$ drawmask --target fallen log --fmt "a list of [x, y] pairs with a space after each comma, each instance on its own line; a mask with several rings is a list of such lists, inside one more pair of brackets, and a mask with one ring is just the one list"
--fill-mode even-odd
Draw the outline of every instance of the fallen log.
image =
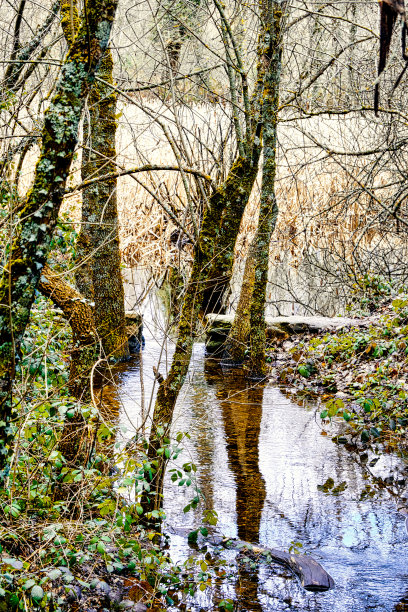
[[[335, 583], [333, 579], [316, 560], [307, 555], [296, 554], [287, 552], [272, 548], [267, 548], [238, 539], [223, 537], [219, 534], [213, 534], [204, 539], [213, 546], [222, 546], [225, 548], [238, 550], [252, 556], [257, 560], [261, 556], [268, 558], [268, 557], [290, 569], [300, 580], [301, 584], [305, 590], [315, 592], [322, 592], [335, 588]], [[170, 527], [169, 532], [183, 537], [187, 537], [190, 543], [190, 537], [194, 532], [196, 540], [198, 530], [191, 533], [189, 529], [177, 527]]]
[[262, 555], [269, 556], [275, 561], [289, 568], [298, 576], [303, 587], [306, 591], [321, 592], [334, 588], [335, 584], [333, 579], [316, 560], [306, 555], [288, 553], [280, 550], [262, 547], [241, 540], [225, 539], [218, 543], [227, 548], [236, 548], [247, 553], [251, 553], [256, 556]]
[[[275, 339], [279, 340], [287, 338], [291, 335], [310, 332], [315, 333], [323, 331], [337, 331], [345, 327], [361, 325], [365, 319], [356, 319], [344, 317], [302, 316], [294, 316], [282, 316], [272, 317], [268, 316], [265, 318], [266, 334], [269, 339]], [[222, 315], [211, 313], [206, 316], [206, 346], [207, 352], [214, 354], [221, 350], [227, 338], [234, 319], [234, 314]]]

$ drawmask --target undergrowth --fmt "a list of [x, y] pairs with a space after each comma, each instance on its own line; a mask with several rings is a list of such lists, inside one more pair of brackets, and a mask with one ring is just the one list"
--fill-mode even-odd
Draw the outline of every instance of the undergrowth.
[[406, 434], [408, 430], [408, 294], [404, 288], [397, 290], [383, 280], [367, 276], [358, 287], [359, 292], [349, 309], [350, 314], [366, 315], [357, 325], [334, 332], [309, 336], [291, 343], [288, 353], [288, 361], [279, 373], [279, 381], [293, 383], [301, 389], [322, 393], [323, 409], [320, 415], [322, 420], [340, 419], [347, 424], [348, 431], [354, 436], [359, 436], [363, 443], [382, 440], [406, 448]]
[[[130, 446], [123, 442], [129, 434], [119, 422], [119, 412], [106, 412], [96, 393], [92, 402], [82, 403], [69, 395], [67, 388], [70, 342], [70, 327], [43, 298], [38, 296], [21, 350], [17, 370], [15, 401], [18, 417], [13, 421], [14, 447], [5, 485], [0, 491], [0, 610], [40, 610], [55, 611], [88, 609], [94, 605], [107, 610], [118, 609], [123, 600], [155, 605], [155, 609], [166, 609], [178, 597], [193, 595], [196, 589], [206, 589], [211, 582], [211, 571], [202, 555], [175, 564], [162, 544], [162, 535], [156, 526], [164, 517], [163, 511], [155, 510], [145, 516], [139, 501], [143, 489], [148, 491], [158, 462], [147, 458], [147, 441], [136, 436]], [[78, 414], [82, 414], [84, 425], [82, 435], [87, 453], [83, 461], [69, 465], [58, 449], [65, 425]], [[192, 498], [185, 511], [198, 506], [201, 501], [195, 478], [196, 465], [186, 461], [180, 468], [179, 461], [171, 473], [174, 484], [192, 488]], [[165, 438], [162, 451], [170, 461], [175, 461], [181, 452], [185, 433], [179, 432], [174, 439]], [[204, 513], [202, 526], [192, 533], [191, 539], [208, 534], [204, 523], [216, 524], [216, 513], [209, 511]]]

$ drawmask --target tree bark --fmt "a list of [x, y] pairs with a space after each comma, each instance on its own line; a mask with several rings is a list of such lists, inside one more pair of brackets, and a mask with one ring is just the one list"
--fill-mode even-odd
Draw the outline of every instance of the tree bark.
[[5, 467], [12, 430], [9, 423], [12, 412], [12, 381], [14, 377], [16, 356], [29, 318], [40, 276], [48, 255], [53, 231], [56, 223], [77, 141], [79, 121], [82, 113], [83, 104], [98, 65], [108, 43], [117, 5], [117, 0], [95, 0], [87, 5], [86, 16], [64, 62], [56, 89], [45, 115], [40, 158], [36, 166], [34, 184], [27, 197], [25, 206], [21, 214], [19, 227], [10, 251], [9, 258], [0, 282], [0, 470]]
[[[202, 306], [204, 293], [207, 288], [208, 277], [215, 249], [218, 248], [222, 219], [226, 217], [226, 209], [238, 208], [236, 215], [240, 214], [243, 198], [246, 202], [246, 195], [252, 182], [253, 169], [248, 158], [238, 157], [233, 165], [225, 182], [212, 195], [204, 216], [198, 242], [195, 248], [193, 267], [185, 295], [180, 318], [177, 343], [170, 370], [166, 379], [161, 382], [159, 387], [154, 410], [152, 427], [149, 442], [148, 458], [157, 462], [156, 469], [151, 486], [151, 493], [145, 494], [141, 504], [147, 513], [160, 506], [166, 461], [165, 452], [158, 456], [157, 451], [162, 448], [169, 433], [176, 401], [181, 388], [185, 380], [189, 366], [197, 323]], [[233, 219], [231, 209], [227, 217]]]
[[[47, 265], [44, 266], [39, 284], [40, 291], [54, 302], [63, 312], [72, 329], [72, 347], [68, 387], [71, 394], [81, 400], [90, 399], [90, 375], [97, 356], [97, 334], [95, 329], [93, 309], [76, 290], [69, 285]], [[58, 448], [68, 463], [74, 463], [80, 447], [85, 422], [81, 414], [76, 411], [72, 419], [66, 419]]]
[[[117, 178], [94, 183], [84, 190], [82, 196], [82, 222], [80, 235], [78, 239], [78, 259], [84, 262], [78, 269], [76, 280], [78, 287], [85, 297], [94, 301], [95, 324], [106, 355], [119, 359], [126, 358], [129, 354], [126, 330], [123, 285], [120, 268], [121, 261], [119, 246], [117, 199]], [[85, 118], [84, 133], [84, 141], [87, 145], [83, 152], [82, 179], [98, 177], [98, 174], [114, 174], [116, 170], [116, 95], [109, 85], [113, 83], [113, 61], [110, 48], [104, 54], [97, 76], [107, 83], [95, 82], [89, 97], [89, 124]]]
[[236, 184], [236, 189], [231, 200], [226, 205], [223, 212], [217, 237], [217, 243], [211, 263], [205, 290], [203, 294], [203, 299], [201, 310], [203, 314], [214, 313], [223, 314], [225, 310], [225, 298], [228, 291], [231, 278], [234, 255], [235, 245], [244, 211], [252, 191], [257, 175], [261, 147], [259, 138], [255, 137], [252, 154], [242, 158], [242, 180]]
[[250, 369], [252, 377], [263, 378], [266, 373], [265, 351], [266, 345], [265, 320], [265, 305], [269, 263], [269, 247], [272, 234], [276, 224], [278, 210], [275, 194], [277, 132], [282, 48], [282, 23], [287, 0], [261, 0], [260, 6], [261, 10], [262, 30], [259, 52], [260, 62], [263, 66], [264, 80], [262, 103], [263, 137], [263, 159], [261, 197], [259, 219], [254, 248], [255, 252], [255, 276], [250, 314]]
[[239, 300], [233, 322], [226, 342], [225, 351], [226, 357], [234, 364], [243, 364], [248, 346], [248, 341], [250, 330], [250, 315], [255, 277], [255, 255], [254, 250], [255, 238], [251, 243], [249, 248], [245, 265]]
[[71, 394], [79, 399], [83, 398], [89, 394], [89, 378], [90, 372], [97, 356], [97, 343], [98, 337], [95, 329], [93, 308], [84, 300], [83, 296], [46, 265], [43, 270], [39, 284], [40, 291], [54, 302], [63, 312], [72, 329], [72, 341], [73, 345], [71, 355], [70, 371], [68, 385]]

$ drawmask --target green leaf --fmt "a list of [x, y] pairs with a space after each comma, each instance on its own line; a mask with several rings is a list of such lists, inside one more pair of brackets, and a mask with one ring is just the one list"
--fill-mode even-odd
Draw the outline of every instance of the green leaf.
[[337, 405], [334, 402], [330, 404], [328, 411], [328, 415], [330, 418], [336, 415], [339, 409]]
[[36, 603], [40, 602], [43, 598], [44, 597], [44, 593], [43, 588], [38, 585], [34, 585], [31, 591], [31, 597]]
[[370, 435], [368, 431], [364, 429], [361, 433], [361, 441], [364, 443], [368, 442], [370, 438]]
[[298, 371], [300, 375], [306, 378], [308, 378], [309, 377], [311, 373], [307, 365], [301, 365], [299, 366], [298, 367]]
[[197, 542], [198, 536], [198, 530], [193, 530], [195, 531], [191, 531], [188, 535], [188, 541], [190, 544], [194, 544]]
[[36, 583], [34, 579], [28, 579], [24, 584], [22, 588], [24, 589], [22, 590], [27, 590], [34, 586]]

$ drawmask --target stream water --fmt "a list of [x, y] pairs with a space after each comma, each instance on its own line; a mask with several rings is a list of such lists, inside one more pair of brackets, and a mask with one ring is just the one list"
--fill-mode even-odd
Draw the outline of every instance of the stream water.
[[[290, 573], [276, 565], [261, 564], [256, 570], [245, 564], [234, 564], [237, 552], [226, 552], [227, 559], [234, 569], [227, 582], [222, 580], [215, 591], [200, 593], [186, 608], [196, 610], [216, 610], [218, 600], [224, 597], [237, 601], [237, 610], [260, 611], [290, 610], [347, 612], [408, 610], [408, 537], [404, 527], [404, 517], [397, 512], [395, 502], [384, 492], [371, 498], [362, 496], [368, 483], [366, 474], [344, 447], [333, 443], [330, 435], [323, 435], [315, 404], [290, 398], [274, 385], [252, 386], [234, 371], [224, 372], [216, 361], [205, 358], [204, 344], [196, 342], [187, 381], [180, 395], [176, 408], [174, 431], [187, 431], [191, 437], [178, 461], [182, 463], [191, 460], [197, 465], [198, 484], [209, 506], [218, 512], [217, 532], [269, 547], [288, 549], [293, 541], [302, 543], [304, 551], [320, 562], [335, 580], [336, 588], [325, 593], [307, 593]], [[131, 429], [141, 423], [141, 405], [147, 410], [154, 391], [153, 366], [160, 362], [160, 370], [164, 375], [172, 353], [171, 341], [166, 341], [162, 322], [155, 320], [145, 311], [145, 347], [141, 360], [136, 358], [125, 366], [119, 377], [117, 393], [121, 406], [122, 423]], [[174, 559], [184, 559], [193, 553], [184, 537], [178, 534], [178, 528], [194, 529], [200, 524], [201, 510], [183, 513], [182, 509], [192, 497], [193, 491], [173, 485], [167, 477], [164, 494], [167, 528], [171, 534], [170, 551]], [[318, 489], [331, 476], [335, 486], [344, 483], [336, 495]], [[161, 306], [150, 302], [148, 308], [156, 314]], [[388, 468], [392, 467], [393, 458], [388, 456]]]

